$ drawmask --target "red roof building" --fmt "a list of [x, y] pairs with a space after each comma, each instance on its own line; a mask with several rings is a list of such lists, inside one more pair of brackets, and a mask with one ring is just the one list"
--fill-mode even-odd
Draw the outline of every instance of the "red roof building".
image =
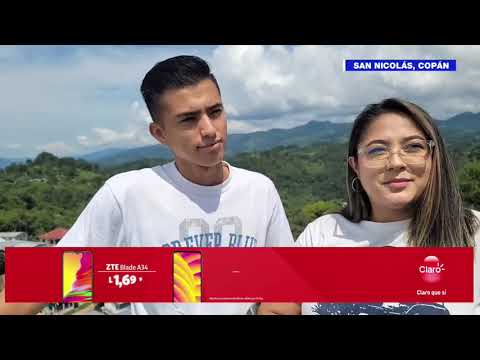
[[39, 238], [42, 241], [49, 244], [54, 245], [58, 243], [68, 231], [68, 229], [62, 228], [57, 228], [47, 233], [40, 235]]

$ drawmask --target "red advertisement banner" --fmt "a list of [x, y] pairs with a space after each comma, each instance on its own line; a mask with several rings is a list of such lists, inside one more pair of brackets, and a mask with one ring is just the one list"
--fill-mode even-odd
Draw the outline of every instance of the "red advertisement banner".
[[[48, 248], [6, 248], [5, 296], [7, 302], [28, 302], [59, 303], [77, 296], [88, 298], [88, 293], [92, 302], [169, 302], [178, 301], [195, 302], [349, 302], [473, 302], [473, 248], [246, 248]], [[66, 260], [66, 252], [88, 254], [88, 263], [82, 260], [77, 269]], [[174, 252], [192, 252], [196, 256], [178, 258], [174, 261]]]

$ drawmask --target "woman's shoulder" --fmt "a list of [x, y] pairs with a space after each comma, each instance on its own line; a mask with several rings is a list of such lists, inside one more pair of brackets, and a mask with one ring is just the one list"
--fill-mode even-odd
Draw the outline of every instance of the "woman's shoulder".
[[307, 232], [318, 235], [330, 235], [338, 225], [341, 225], [346, 223], [350, 223], [350, 221], [340, 214], [337, 213], [333, 214], [326, 214], [319, 217], [313, 221], [309, 223], [305, 229], [305, 232]]
[[340, 223], [346, 223], [346, 222], [350, 223], [351, 222], [342, 215], [342, 214], [337, 213], [334, 213], [330, 214], [326, 214], [319, 217], [313, 221], [308, 224], [309, 227], [318, 227], [333, 226]]
[[320, 246], [325, 246], [327, 240], [332, 238], [338, 229], [339, 227], [343, 227], [347, 223], [352, 223], [342, 215], [337, 213], [333, 214], [327, 214], [319, 217], [313, 221], [308, 224], [302, 233], [297, 240], [297, 246], [311, 246], [315, 247]]

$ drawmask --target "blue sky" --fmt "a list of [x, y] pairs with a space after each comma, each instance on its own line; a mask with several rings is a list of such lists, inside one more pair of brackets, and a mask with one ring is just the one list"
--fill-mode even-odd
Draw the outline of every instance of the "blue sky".
[[[230, 133], [294, 127], [312, 120], [349, 121], [367, 104], [393, 95], [419, 103], [438, 118], [445, 118], [464, 111], [480, 112], [480, 46], [205, 46], [98, 46], [0, 46], [0, 158], [33, 157], [43, 150], [62, 156], [78, 155], [110, 147], [132, 147], [154, 144], [147, 127], [150, 120], [138, 88], [144, 75], [156, 62], [181, 54], [193, 54], [205, 58], [210, 64], [220, 84], [228, 115]], [[346, 73], [342, 71], [344, 58], [364, 58], [457, 59], [457, 71], [452, 73], [425, 72], [421, 73]]]

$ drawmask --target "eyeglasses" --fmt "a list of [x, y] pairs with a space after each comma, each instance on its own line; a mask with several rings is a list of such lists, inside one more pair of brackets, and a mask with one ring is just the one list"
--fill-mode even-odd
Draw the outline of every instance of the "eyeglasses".
[[357, 153], [359, 155], [363, 155], [366, 160], [366, 164], [372, 166], [384, 166], [393, 154], [397, 153], [406, 164], [417, 165], [424, 164], [426, 160], [431, 153], [435, 144], [433, 140], [415, 139], [404, 143], [399, 151], [393, 152], [391, 147], [389, 145], [381, 144], [374, 144], [364, 147], [359, 147]]

